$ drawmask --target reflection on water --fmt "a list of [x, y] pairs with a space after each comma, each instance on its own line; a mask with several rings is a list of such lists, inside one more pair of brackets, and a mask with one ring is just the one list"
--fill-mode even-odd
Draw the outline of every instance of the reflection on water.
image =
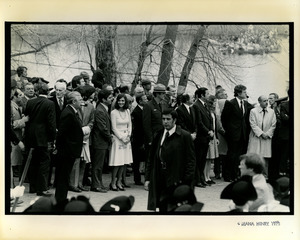
[[[281, 98], [287, 96], [286, 90], [287, 90], [289, 83], [289, 40], [286, 38], [282, 40], [282, 49], [280, 53], [276, 53], [259, 55], [253, 55], [249, 54], [241, 55], [234, 54], [230, 55], [226, 55], [227, 61], [232, 63], [236, 63], [242, 67], [235, 72], [239, 77], [242, 82], [238, 82], [246, 86], [249, 97], [249, 102], [253, 103], [257, 102], [258, 97], [262, 95], [267, 95], [273, 92], [278, 93]], [[227, 91], [229, 99], [233, 98], [233, 91], [234, 85], [224, 82], [220, 81], [216, 83], [223, 86]], [[190, 86], [188, 89], [189, 92], [194, 92], [194, 86]], [[211, 86], [210, 93], [214, 95], [214, 90]]]
[[[260, 95], [267, 95], [272, 92], [278, 93], [280, 97], [285, 97], [289, 79], [289, 43], [288, 38], [283, 38], [281, 44], [282, 48], [280, 53], [267, 54], [261, 55], [253, 55], [249, 54], [241, 55], [234, 54], [221, 56], [228, 62], [242, 66], [235, 69], [233, 73], [238, 75], [241, 84], [246, 85], [248, 89], [249, 101], [255, 103]], [[48, 55], [46, 61], [44, 55], [40, 54], [25, 55], [21, 57], [12, 59], [12, 67], [16, 67], [20, 65], [28, 66], [28, 76], [32, 77], [35, 76], [46, 78], [50, 83], [51, 88], [57, 79], [63, 78], [70, 82], [73, 76], [77, 75], [82, 71], [87, 71], [92, 75], [88, 65], [89, 57], [84, 49], [78, 49], [68, 42], [64, 41], [48, 48], [47, 51]], [[118, 66], [118, 71], [130, 74], [118, 74], [118, 82], [122, 81], [126, 83], [131, 83], [136, 69], [136, 63], [139, 49], [135, 47], [140, 44], [140, 37], [133, 37], [123, 36], [120, 52], [116, 53], [116, 58]], [[202, 86], [207, 86], [212, 94], [214, 94], [214, 86], [208, 86], [205, 74], [199, 63], [195, 63], [191, 72], [190, 78]], [[185, 60], [185, 55], [178, 51], [175, 51], [172, 67], [175, 76], [179, 77]], [[160, 57], [161, 51], [156, 51], [152, 57], [152, 61], [158, 64], [145, 63], [143, 71], [148, 71], [149, 74], [157, 75], [159, 68]], [[219, 77], [216, 83], [222, 85], [227, 91], [229, 98], [233, 98], [233, 85], [226, 82]], [[176, 45], [177, 49], [188, 49], [189, 45], [188, 41], [181, 41], [177, 40]], [[195, 89], [195, 84], [189, 83], [187, 89], [187, 93], [194, 93]], [[131, 50], [131, 58], [125, 57], [125, 53]], [[172, 76], [169, 83], [172, 84]], [[91, 49], [92, 54], [95, 49]], [[51, 62], [51, 67], [48, 66]]]

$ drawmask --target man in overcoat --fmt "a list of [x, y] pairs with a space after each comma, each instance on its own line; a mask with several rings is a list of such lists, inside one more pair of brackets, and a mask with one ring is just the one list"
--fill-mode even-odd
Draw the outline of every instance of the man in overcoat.
[[276, 125], [276, 116], [273, 109], [267, 108], [268, 104], [268, 98], [265, 96], [258, 97], [259, 107], [253, 108], [250, 112], [250, 120], [249, 118], [251, 129], [251, 133], [250, 131], [247, 153], [256, 153], [265, 158], [266, 164], [266, 173], [268, 173], [268, 162], [271, 157], [272, 153], [271, 142], [272, 144], [272, 139]]
[[162, 212], [166, 210], [165, 206], [161, 204], [161, 200], [169, 195], [175, 185], [183, 183], [191, 186], [194, 177], [195, 169], [195, 155], [194, 146], [191, 135], [180, 127], [176, 125], [177, 115], [177, 111], [170, 109], [168, 109], [163, 112], [162, 119], [164, 129], [159, 132], [154, 139], [150, 152], [150, 156], [147, 162], [144, 189], [149, 190], [148, 201], [148, 210], [158, 210]]

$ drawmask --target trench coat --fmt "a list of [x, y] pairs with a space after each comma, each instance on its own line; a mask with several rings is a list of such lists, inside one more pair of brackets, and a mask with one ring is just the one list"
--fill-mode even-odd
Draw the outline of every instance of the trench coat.
[[[171, 187], [182, 182], [186, 184], [191, 185], [192, 181], [194, 178], [196, 160], [194, 146], [191, 135], [187, 131], [183, 130], [180, 126], [176, 126], [176, 132], [170, 136], [168, 140], [168, 144], [164, 145], [167, 147], [161, 149], [161, 156], [166, 162], [166, 175], [167, 187]], [[160, 163], [159, 154], [160, 144], [163, 134], [164, 130], [161, 130], [154, 139], [150, 152], [150, 156], [147, 161], [147, 164], [145, 176], [145, 181], [150, 181], [149, 189], [148, 202], [148, 210], [155, 210], [158, 206], [159, 193], [158, 192], [159, 186], [160, 184], [158, 176], [160, 172]]]
[[[276, 116], [274, 110], [270, 108], [266, 108], [265, 116], [263, 118], [263, 109], [259, 106], [260, 107], [253, 108], [250, 112], [250, 116], [249, 118], [251, 129], [249, 136], [249, 142], [248, 146], [247, 153], [256, 153], [262, 156], [263, 157], [270, 158], [272, 155], [272, 139], [276, 125]], [[260, 136], [263, 132], [267, 134], [269, 138], [268, 139], [264, 139]]]

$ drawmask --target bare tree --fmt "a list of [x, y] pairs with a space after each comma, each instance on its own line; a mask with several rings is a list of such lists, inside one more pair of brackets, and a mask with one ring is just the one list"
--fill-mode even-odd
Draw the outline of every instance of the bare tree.
[[108, 83], [113, 84], [111, 85], [116, 86], [116, 64], [114, 60], [114, 51], [113, 42], [116, 35], [117, 25], [99, 25], [98, 28], [98, 36], [99, 38], [96, 44], [95, 50], [96, 58], [96, 67], [98, 70], [100, 65], [104, 69], [101, 69], [105, 77], [105, 82]]
[[194, 63], [197, 51], [201, 43], [201, 41], [205, 33], [206, 28], [202, 25], [201, 24], [198, 28], [198, 29], [190, 46], [190, 48], [183, 67], [180, 78], [178, 86], [177, 93], [179, 95], [184, 93], [186, 89], [187, 84], [189, 77], [189, 75]]
[[145, 59], [149, 56], [149, 52], [147, 50], [148, 47], [156, 38], [151, 39], [151, 35], [153, 27], [153, 25], [151, 25], [148, 30], [147, 32], [145, 41], [141, 43], [140, 50], [137, 69], [135, 74], [133, 82], [132, 81], [131, 93], [133, 93], [136, 86], [141, 78], [141, 74]]
[[167, 86], [169, 82], [172, 64], [173, 55], [175, 46], [176, 37], [177, 35], [178, 25], [167, 25], [165, 37], [164, 39], [162, 53], [160, 66], [157, 83], [160, 83], [166, 86]]

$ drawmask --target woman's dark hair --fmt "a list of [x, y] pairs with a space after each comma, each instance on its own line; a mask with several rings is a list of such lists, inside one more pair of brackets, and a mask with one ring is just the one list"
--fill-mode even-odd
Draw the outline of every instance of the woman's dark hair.
[[121, 93], [117, 96], [115, 106], [115, 109], [120, 109], [120, 107], [118, 103], [118, 101], [122, 98], [126, 99], [125, 100], [125, 103], [123, 107], [123, 109], [128, 109], [129, 107], [129, 103], [127, 98], [125, 94]]

